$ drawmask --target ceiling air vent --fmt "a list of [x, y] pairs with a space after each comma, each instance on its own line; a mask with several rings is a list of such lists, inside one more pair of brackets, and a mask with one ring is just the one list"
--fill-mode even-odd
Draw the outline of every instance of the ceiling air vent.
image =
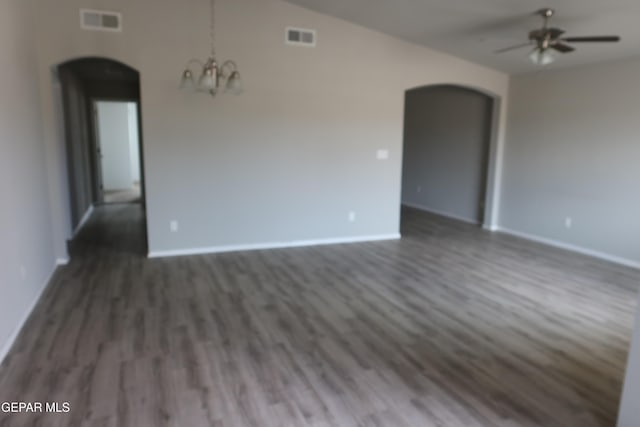
[[122, 13], [85, 9], [80, 9], [80, 20], [81, 28], [87, 30], [122, 32]]
[[290, 27], [286, 27], [286, 37], [285, 42], [289, 45], [300, 46], [315, 47], [316, 43], [317, 35], [315, 30], [306, 29]]

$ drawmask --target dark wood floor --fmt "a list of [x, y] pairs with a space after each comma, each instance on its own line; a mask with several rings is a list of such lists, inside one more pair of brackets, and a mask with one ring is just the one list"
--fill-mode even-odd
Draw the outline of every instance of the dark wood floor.
[[0, 415], [0, 426], [309, 426], [348, 426], [422, 427], [493, 426], [596, 427], [614, 426], [634, 312], [640, 272], [506, 236], [495, 235], [461, 223], [412, 210], [403, 211], [403, 240], [397, 241], [148, 260], [141, 255], [144, 246], [139, 205], [115, 205], [99, 208], [75, 244], [71, 263], [58, 272], [0, 370], [0, 401], [69, 401], [72, 409], [68, 414]]

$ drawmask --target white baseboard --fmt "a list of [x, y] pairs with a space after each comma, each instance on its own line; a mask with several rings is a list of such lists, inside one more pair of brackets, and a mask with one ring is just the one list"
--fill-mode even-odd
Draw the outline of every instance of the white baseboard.
[[91, 204], [84, 214], [77, 226], [75, 228], [73, 232], [73, 237], [77, 236], [76, 235], [89, 219], [94, 210], [94, 208], [93, 204]]
[[327, 239], [307, 240], [303, 240], [287, 242], [273, 242], [252, 244], [220, 246], [173, 250], [149, 251], [148, 258], [155, 258], [195, 255], [243, 251], [273, 249], [291, 248], [300, 247], [339, 244], [358, 243], [388, 240], [396, 240], [401, 238], [400, 232], [395, 234], [352, 237], [333, 238]]
[[481, 223], [455, 214], [437, 210], [420, 205], [411, 203], [402, 202], [402, 205], [412, 208], [431, 213], [437, 215], [453, 219], [468, 223], [475, 225], [479, 225]]
[[59, 265], [57, 260], [51, 272], [47, 277], [34, 298], [20, 320], [14, 331], [7, 339], [0, 349], [0, 366], [8, 354], [35, 307], [40, 300], [45, 290], [48, 286], [57, 270]]
[[510, 229], [502, 227], [497, 227], [495, 231], [532, 241], [558, 248], [582, 254], [629, 267], [633, 268], [640, 269], [640, 262], [612, 255], [606, 253], [559, 241], [531, 234]]

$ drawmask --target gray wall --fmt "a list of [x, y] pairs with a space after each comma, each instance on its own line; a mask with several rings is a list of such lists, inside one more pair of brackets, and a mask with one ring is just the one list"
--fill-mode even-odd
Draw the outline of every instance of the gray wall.
[[92, 169], [92, 152], [89, 141], [91, 129], [88, 113], [89, 100], [84, 83], [80, 80], [72, 70], [67, 67], [60, 67], [59, 78], [64, 88], [63, 95], [67, 159], [68, 171], [68, 181], [73, 189], [70, 193], [71, 207], [71, 225], [75, 230], [86, 212], [96, 200], [96, 194], [93, 187], [94, 183]]
[[[615, 257], [619, 260], [640, 265], [640, 198], [637, 193], [640, 180], [640, 83], [640, 59], [601, 65], [514, 77], [511, 82], [509, 119], [500, 215], [500, 227]], [[572, 218], [572, 228], [565, 227], [566, 217]]]
[[462, 88], [450, 86], [439, 86], [414, 89], [406, 92], [402, 192], [402, 203], [472, 222], [481, 223], [483, 214], [492, 120], [493, 101], [489, 96]]
[[[124, 13], [124, 32], [120, 34], [80, 31], [77, 10], [81, 7], [99, 7], [105, 3], [97, 0], [64, 0], [40, 3], [38, 27], [41, 69], [78, 56], [95, 55], [114, 58], [141, 72], [142, 121], [150, 251], [158, 253], [225, 246], [390, 235], [398, 233], [399, 225], [404, 92], [409, 88], [436, 83], [452, 83], [481, 88], [506, 97], [509, 78], [504, 74], [277, 0], [217, 0], [216, 50], [221, 58], [238, 61], [246, 89], [242, 96], [221, 95], [216, 98], [177, 90], [182, 68], [190, 58], [206, 56], [210, 50], [208, 1], [177, 2], [173, 0], [110, 0], [109, 9]], [[317, 48], [297, 48], [284, 45], [284, 30], [287, 25], [318, 29]], [[64, 224], [67, 215], [56, 156], [50, 159], [54, 221]], [[42, 71], [41, 82], [46, 130], [55, 127], [50, 76]], [[49, 131], [47, 145], [55, 153], [61, 146]], [[388, 161], [376, 160], [377, 149], [389, 149]], [[179, 232], [171, 232], [169, 225], [172, 220], [180, 221]], [[349, 211], [356, 211], [356, 222], [348, 222]]]
[[54, 257], [45, 165], [45, 159], [40, 112], [40, 102], [37, 86], [33, 83], [38, 79], [33, 31], [33, 2], [29, 0], [3, 0], [0, 4], [0, 57], [0, 139], [0, 195], [2, 202], [0, 219], [0, 360], [5, 356], [8, 347], [53, 270], [55, 261]]

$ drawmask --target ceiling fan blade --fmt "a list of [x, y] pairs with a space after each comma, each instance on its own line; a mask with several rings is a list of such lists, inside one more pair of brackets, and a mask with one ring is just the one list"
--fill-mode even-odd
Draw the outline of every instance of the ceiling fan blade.
[[573, 47], [563, 43], [558, 42], [551, 45], [550, 44], [550, 48], [554, 49], [562, 53], [567, 53], [571, 52], [575, 50]]
[[565, 37], [560, 40], [562, 41], [571, 43], [580, 42], [619, 42], [621, 38], [618, 36], [585, 36], [583, 37]]
[[512, 46], [497, 50], [496, 50], [493, 52], [497, 54], [507, 52], [509, 51], [518, 49], [530, 46], [532, 45], [532, 42], [528, 42], [521, 44]]

